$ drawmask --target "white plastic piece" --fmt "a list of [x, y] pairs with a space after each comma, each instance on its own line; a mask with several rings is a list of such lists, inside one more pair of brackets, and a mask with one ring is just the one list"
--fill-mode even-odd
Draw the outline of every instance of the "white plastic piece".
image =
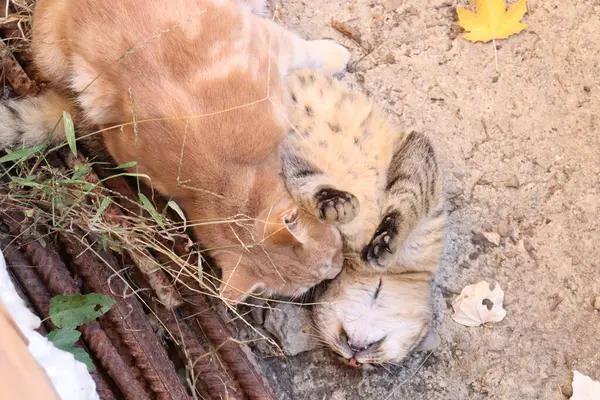
[[35, 331], [41, 324], [40, 319], [29, 310], [16, 291], [8, 273], [4, 257], [0, 250], [0, 300], [8, 311], [18, 327], [29, 342], [28, 348], [32, 355], [46, 372], [50, 379], [56, 391], [62, 400], [95, 400], [100, 398], [96, 392], [95, 383], [84, 364], [75, 360], [72, 354], [58, 349], [42, 335]]
[[578, 372], [574, 370], [572, 388], [573, 386], [573, 394], [569, 400], [596, 400], [600, 399], [600, 382], [592, 380], [591, 378]]
[[463, 325], [475, 327], [484, 324], [498, 322], [502, 320], [506, 315], [506, 311], [503, 307], [504, 292], [497, 283], [491, 290], [488, 281], [482, 281], [476, 284], [466, 286], [452, 304], [455, 313], [451, 316], [455, 321]]

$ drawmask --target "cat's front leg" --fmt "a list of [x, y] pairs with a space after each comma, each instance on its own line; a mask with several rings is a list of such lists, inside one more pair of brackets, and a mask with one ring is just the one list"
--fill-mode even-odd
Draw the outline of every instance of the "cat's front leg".
[[318, 218], [325, 222], [343, 224], [348, 223], [354, 219], [359, 212], [360, 208], [358, 199], [351, 193], [338, 189], [328, 176], [320, 169], [300, 155], [298, 149], [291, 145], [285, 143], [282, 147], [283, 174], [286, 182], [286, 186], [296, 201], [303, 205], [305, 209], [312, 210]]
[[406, 226], [403, 220], [403, 216], [400, 211], [394, 210], [387, 214], [382, 220], [372, 237], [368, 245], [363, 248], [361, 255], [363, 260], [376, 267], [384, 269], [395, 262], [395, 255], [403, 240], [408, 234], [408, 232], [402, 232], [402, 225]]
[[312, 197], [312, 201], [317, 215], [321, 220], [331, 223], [339, 223], [343, 224], [351, 222], [355, 218], [359, 211], [359, 203], [355, 196], [348, 192], [336, 189], [330, 185], [326, 185], [319, 188]]
[[439, 213], [439, 209], [442, 199], [440, 174], [433, 147], [427, 137], [415, 132], [398, 137], [395, 151], [391, 159], [386, 178], [384, 211], [383, 218], [368, 244], [364, 247], [361, 254], [363, 259], [376, 268], [386, 269], [395, 263], [397, 251], [403, 246], [406, 239], [423, 220]]

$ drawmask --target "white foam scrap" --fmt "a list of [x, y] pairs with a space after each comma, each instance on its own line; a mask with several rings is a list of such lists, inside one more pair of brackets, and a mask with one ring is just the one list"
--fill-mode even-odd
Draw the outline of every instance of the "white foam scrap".
[[573, 386], [573, 394], [569, 400], [600, 400], [600, 382], [592, 380], [591, 378], [578, 372], [574, 370], [572, 388]]

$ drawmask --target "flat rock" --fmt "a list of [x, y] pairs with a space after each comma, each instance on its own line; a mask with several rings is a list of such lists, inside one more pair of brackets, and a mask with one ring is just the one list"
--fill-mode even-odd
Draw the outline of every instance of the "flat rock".
[[482, 234], [488, 242], [489, 242], [495, 245], [495, 246], [499, 246], [501, 238], [499, 234], [495, 232], [482, 232]]
[[264, 328], [277, 339], [285, 355], [291, 356], [320, 347], [319, 343], [315, 339], [315, 334], [311, 326], [311, 312], [307, 309], [299, 306], [288, 304], [280, 303], [267, 311], [264, 323]]

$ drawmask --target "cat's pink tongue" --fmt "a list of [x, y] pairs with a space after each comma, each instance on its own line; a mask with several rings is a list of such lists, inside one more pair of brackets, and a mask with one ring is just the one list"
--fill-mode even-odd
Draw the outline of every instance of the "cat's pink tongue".
[[358, 368], [360, 367], [360, 363], [356, 360], [357, 359], [353, 357], [348, 361], [348, 365], [354, 367], [354, 368]]

